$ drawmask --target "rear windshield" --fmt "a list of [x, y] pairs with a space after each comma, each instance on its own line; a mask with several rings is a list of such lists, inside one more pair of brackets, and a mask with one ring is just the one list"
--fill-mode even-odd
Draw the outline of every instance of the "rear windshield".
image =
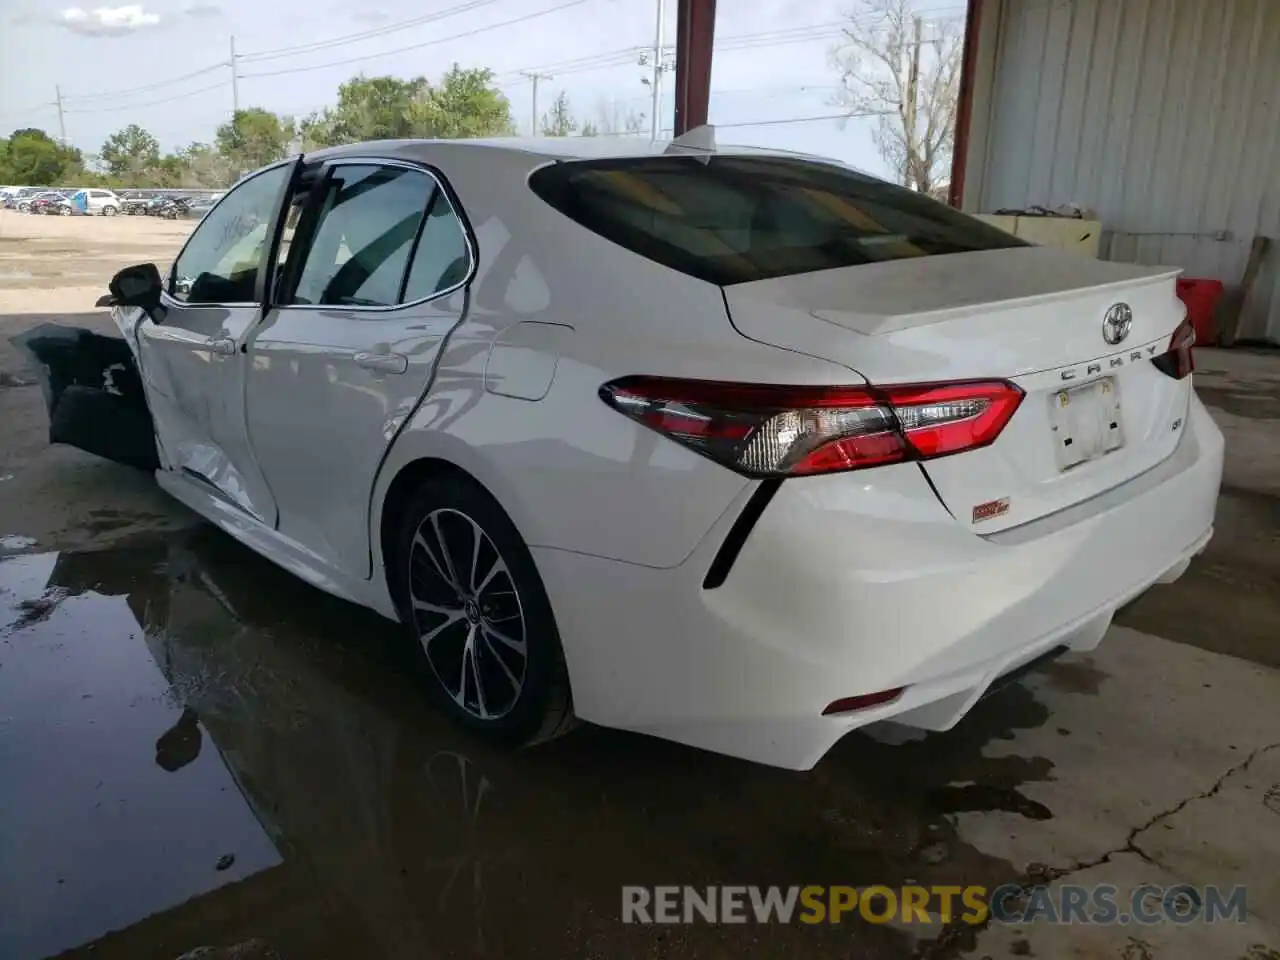
[[836, 165], [793, 158], [722, 156], [708, 158], [663, 156], [559, 163], [537, 170], [529, 184], [542, 199], [586, 228], [642, 256], [689, 275], [723, 285], [869, 263], [1027, 245], [1015, 237], [917, 193]]

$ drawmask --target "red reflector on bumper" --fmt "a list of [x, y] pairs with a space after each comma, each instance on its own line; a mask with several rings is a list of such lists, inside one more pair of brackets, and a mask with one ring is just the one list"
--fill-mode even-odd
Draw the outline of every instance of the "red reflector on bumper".
[[822, 712], [823, 716], [848, 713], [892, 702], [899, 698], [906, 688], [896, 688], [879, 692], [840, 699], [828, 705]]

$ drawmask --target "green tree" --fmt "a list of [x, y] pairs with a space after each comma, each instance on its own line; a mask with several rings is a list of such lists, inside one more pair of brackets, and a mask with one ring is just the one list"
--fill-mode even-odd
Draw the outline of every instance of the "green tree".
[[231, 162], [217, 148], [206, 143], [194, 142], [174, 154], [179, 166], [180, 186], [190, 188], [224, 188], [230, 185], [233, 178]]
[[340, 86], [336, 106], [305, 118], [300, 131], [305, 149], [376, 139], [427, 138], [450, 139], [507, 134], [513, 130], [509, 101], [493, 84], [494, 74], [486, 69], [464, 69], [455, 64], [435, 86], [423, 77], [404, 80], [393, 77], [356, 77]]
[[237, 176], [285, 157], [296, 134], [296, 125], [292, 118], [257, 107], [236, 111], [231, 119], [217, 128], [215, 139], [218, 150], [228, 163], [232, 177]]
[[14, 131], [0, 150], [0, 179], [7, 183], [27, 185], [53, 185], [82, 174], [84, 166], [80, 150], [59, 144], [43, 131], [35, 128], [25, 128]]
[[144, 185], [151, 181], [160, 164], [160, 146], [155, 137], [137, 124], [131, 124], [108, 137], [100, 151], [99, 158], [109, 176], [120, 179], [132, 185]]
[[543, 116], [541, 123], [541, 131], [544, 136], [553, 137], [567, 137], [577, 129], [577, 124], [572, 115], [568, 98], [565, 92], [561, 91], [554, 102], [549, 112]]
[[304, 143], [316, 146], [326, 146], [367, 140], [404, 138], [424, 135], [420, 131], [423, 102], [429, 86], [424, 77], [405, 80], [389, 76], [367, 77], [360, 75], [340, 85], [336, 106], [304, 120], [302, 131]]
[[487, 69], [464, 69], [455, 63], [437, 86], [429, 87], [421, 110], [425, 122], [419, 126], [421, 136], [444, 139], [457, 139], [509, 135], [515, 131], [509, 100], [494, 84], [494, 73]]

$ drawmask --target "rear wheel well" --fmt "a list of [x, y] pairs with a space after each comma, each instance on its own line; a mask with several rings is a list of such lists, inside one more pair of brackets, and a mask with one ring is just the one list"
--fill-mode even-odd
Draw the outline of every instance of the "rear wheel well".
[[425, 458], [408, 463], [401, 469], [392, 482], [383, 501], [379, 527], [379, 541], [381, 546], [383, 566], [389, 590], [394, 602], [401, 596], [400, 584], [397, 580], [398, 572], [389, 559], [394, 551], [396, 538], [403, 512], [412, 499], [413, 495], [428, 478], [451, 474], [465, 479], [484, 489], [483, 485], [466, 471], [449, 461], [433, 458]]

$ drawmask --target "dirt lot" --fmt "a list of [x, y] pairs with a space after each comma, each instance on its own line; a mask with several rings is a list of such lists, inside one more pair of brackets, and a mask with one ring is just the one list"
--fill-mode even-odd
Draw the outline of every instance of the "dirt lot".
[[[143, 260], [170, 261], [188, 226], [145, 219], [34, 218], [0, 211], [0, 918], [0, 957], [22, 960], [60, 952], [93, 958], [665, 957], [914, 957], [1280, 960], [1280, 375], [1280, 355], [1199, 351], [1197, 387], [1228, 435], [1228, 461], [1215, 541], [1178, 584], [1157, 588], [1125, 612], [1094, 656], [1068, 658], [983, 702], [955, 731], [921, 738], [887, 726], [850, 736], [810, 774], [787, 774], [627, 734], [589, 728], [541, 749], [513, 754], [489, 750], [458, 734], [424, 705], [391, 625], [304, 587], [165, 499], [148, 476], [48, 444], [41, 393], [7, 337], [50, 319], [110, 330], [109, 318], [91, 306], [115, 268]], [[619, 922], [623, 884], [1040, 885], [1115, 885], [1121, 907], [1139, 884], [1248, 887], [1245, 923], [1057, 924], [869, 923], [852, 913], [842, 924], [638, 926]]]

